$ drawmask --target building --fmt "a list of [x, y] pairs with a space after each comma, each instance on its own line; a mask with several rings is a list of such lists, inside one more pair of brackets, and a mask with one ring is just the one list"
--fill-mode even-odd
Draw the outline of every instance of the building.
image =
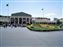
[[17, 12], [19, 13], [14, 13], [10, 15], [12, 16], [0, 16], [0, 22], [4, 22], [3, 23], [5, 22], [8, 23], [12, 25], [22, 26], [26, 26], [27, 24], [31, 24], [32, 20], [32, 15], [22, 12]]
[[[44, 23], [47, 24], [45, 23], [50, 24], [55, 24], [56, 23], [56, 19], [55, 17], [55, 21], [50, 21], [50, 18], [46, 18], [38, 17], [32, 17], [32, 15], [22, 12], [17, 12], [19, 13], [12, 13], [11, 16], [0, 16], [0, 24], [1, 22], [5, 24], [5, 23], [8, 24], [20, 26], [26, 26], [27, 24], [36, 23]], [[62, 18], [61, 21], [63, 21]]]
[[27, 24], [31, 24], [32, 18], [33, 17], [29, 14], [22, 12], [17, 12], [19, 13], [15, 13], [11, 14], [10, 20], [11, 18], [11, 24], [21, 26], [26, 26]]
[[0, 15], [0, 24], [9, 24], [10, 22], [10, 16], [4, 16]]
[[36, 18], [32, 18], [33, 23], [46, 23], [44, 24], [48, 23], [51, 24], [55, 24], [55, 22], [54, 21], [50, 21], [50, 18], [46, 18], [38, 17], [34, 17]]

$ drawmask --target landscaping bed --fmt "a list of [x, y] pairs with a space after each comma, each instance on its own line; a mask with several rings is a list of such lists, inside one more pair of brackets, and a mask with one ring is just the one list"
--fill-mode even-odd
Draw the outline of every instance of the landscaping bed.
[[28, 25], [27, 28], [33, 31], [41, 31], [39, 32], [46, 31], [44, 32], [49, 31], [58, 31], [63, 30], [63, 29], [58, 26], [58, 25], [46, 24], [30, 24], [32, 25]]

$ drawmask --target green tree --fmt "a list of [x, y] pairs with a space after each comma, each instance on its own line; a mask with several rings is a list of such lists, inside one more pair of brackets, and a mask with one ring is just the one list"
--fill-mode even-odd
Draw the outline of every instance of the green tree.
[[57, 25], [63, 24], [62, 23], [58, 18], [57, 23]]

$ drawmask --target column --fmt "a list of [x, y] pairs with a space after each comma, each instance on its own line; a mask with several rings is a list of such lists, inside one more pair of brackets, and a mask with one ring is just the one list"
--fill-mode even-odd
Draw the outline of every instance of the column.
[[22, 19], [22, 25], [23, 23], [23, 17]]
[[29, 19], [29, 25], [30, 23], [30, 17]]
[[27, 17], [26, 19], [26, 25], [27, 23]]
[[19, 17], [18, 19], [18, 25], [19, 23]]
[[15, 24], [15, 17], [14, 19], [14, 26]]

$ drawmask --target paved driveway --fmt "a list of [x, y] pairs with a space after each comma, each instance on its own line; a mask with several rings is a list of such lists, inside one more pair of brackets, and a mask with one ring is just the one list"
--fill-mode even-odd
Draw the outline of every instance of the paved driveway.
[[26, 27], [16, 27], [18, 28], [12, 27], [13, 28], [9, 27], [6, 28], [0, 27], [0, 46], [3, 47], [63, 47], [63, 31], [49, 32], [36, 32], [28, 30]]

